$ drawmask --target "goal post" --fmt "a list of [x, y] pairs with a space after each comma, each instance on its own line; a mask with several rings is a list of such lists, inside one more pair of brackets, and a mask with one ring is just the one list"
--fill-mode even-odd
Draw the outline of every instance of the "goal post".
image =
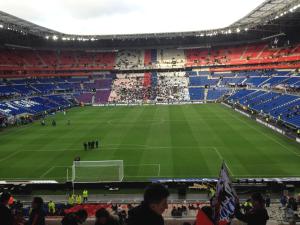
[[72, 183], [89, 183], [120, 182], [123, 180], [124, 176], [124, 169], [123, 160], [108, 160], [104, 161], [74, 161], [72, 167]]

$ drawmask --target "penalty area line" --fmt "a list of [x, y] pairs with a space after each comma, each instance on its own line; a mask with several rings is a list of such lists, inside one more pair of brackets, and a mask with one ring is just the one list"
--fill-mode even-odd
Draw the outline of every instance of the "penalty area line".
[[215, 151], [219, 158], [222, 162], [225, 161], [226, 166], [228, 169], [230, 174], [234, 177], [235, 177], [235, 176], [229, 166], [226, 162], [224, 158], [220, 152], [217, 147], [213, 147], [214, 151]]
[[149, 175], [144, 176], [142, 175], [136, 176], [132, 176], [128, 175], [128, 176], [125, 175], [125, 177], [156, 177], [160, 177], [161, 169], [161, 164], [130, 164], [128, 165], [124, 165], [124, 167], [136, 167], [151, 166], [156, 166], [154, 167], [158, 168], [157, 173], [157, 175], [153, 176], [147, 176]]
[[53, 170], [56, 168], [71, 168], [71, 166], [53, 166], [49, 168], [48, 169], [48, 170], [43, 173], [39, 178], [43, 178]]
[[16, 151], [12, 153], [5, 157], [0, 159], [0, 162], [4, 161], [14, 156], [20, 152], [21, 151]]

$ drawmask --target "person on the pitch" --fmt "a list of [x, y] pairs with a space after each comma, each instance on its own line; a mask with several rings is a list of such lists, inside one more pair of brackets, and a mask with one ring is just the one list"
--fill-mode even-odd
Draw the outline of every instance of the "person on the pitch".
[[85, 152], [87, 149], [87, 143], [85, 142], [83, 144]]

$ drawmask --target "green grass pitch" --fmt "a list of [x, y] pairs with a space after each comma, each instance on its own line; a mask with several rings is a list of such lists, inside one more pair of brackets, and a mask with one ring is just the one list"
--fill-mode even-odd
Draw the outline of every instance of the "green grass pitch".
[[[223, 159], [225, 160], [230, 170], [231, 175], [235, 177], [281, 177], [300, 176], [300, 145], [247, 118], [220, 104], [202, 104], [198, 105], [113, 107], [80, 107], [69, 110], [65, 116], [61, 113], [48, 117], [46, 126], [42, 127], [39, 122], [18, 128], [7, 129], [0, 133], [0, 180], [23, 179], [54, 179], [62, 182], [66, 180], [66, 170], [70, 167], [75, 156], [80, 156], [83, 161], [112, 160], [124, 160], [124, 179], [128, 181], [143, 181], [153, 178], [190, 178], [217, 177]], [[83, 142], [99, 138], [101, 142], [101, 150], [83, 151]], [[57, 127], [51, 127], [51, 121], [54, 116], [57, 122]], [[71, 120], [71, 125], [67, 125], [67, 120]]]

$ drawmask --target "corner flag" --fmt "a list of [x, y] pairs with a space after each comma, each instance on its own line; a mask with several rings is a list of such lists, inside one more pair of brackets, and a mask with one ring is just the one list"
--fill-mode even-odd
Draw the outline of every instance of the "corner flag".
[[236, 193], [233, 187], [232, 188], [232, 183], [230, 178], [226, 164], [223, 162], [220, 173], [216, 188], [216, 192], [215, 196], [212, 200], [211, 204], [213, 209], [213, 214], [215, 222], [216, 225], [220, 225], [227, 224], [230, 222], [233, 217], [235, 208], [235, 204], [237, 197]]

